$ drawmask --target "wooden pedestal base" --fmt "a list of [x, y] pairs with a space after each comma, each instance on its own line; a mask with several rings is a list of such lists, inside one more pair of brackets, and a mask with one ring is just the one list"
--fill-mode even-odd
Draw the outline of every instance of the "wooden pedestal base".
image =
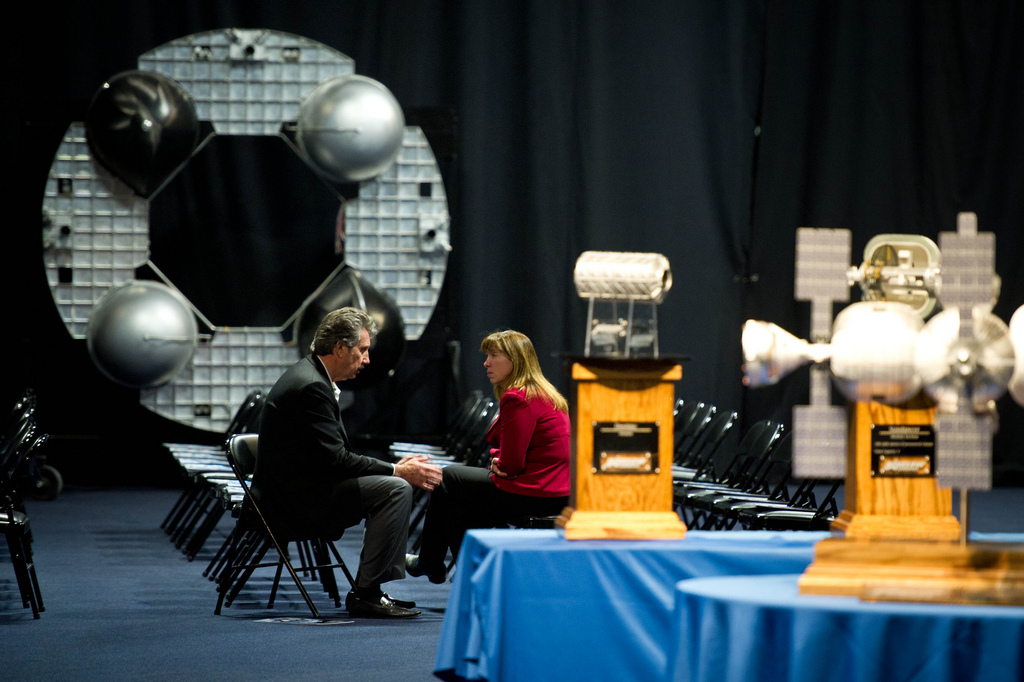
[[821, 541], [816, 548], [815, 559], [799, 580], [800, 593], [857, 596], [865, 600], [1012, 605], [1024, 605], [1024, 545], [1000, 543], [970, 543], [876, 540], [855, 540], [834, 538]]
[[556, 520], [556, 525], [564, 530], [566, 539], [679, 539], [684, 537], [686, 528], [674, 511], [597, 511], [575, 510], [568, 506]]
[[957, 541], [960, 536], [960, 524], [954, 515], [923, 515], [909, 516], [878, 514], [857, 514], [844, 509], [834, 520], [831, 525], [833, 531], [841, 532], [846, 539], [887, 540], [903, 540]]

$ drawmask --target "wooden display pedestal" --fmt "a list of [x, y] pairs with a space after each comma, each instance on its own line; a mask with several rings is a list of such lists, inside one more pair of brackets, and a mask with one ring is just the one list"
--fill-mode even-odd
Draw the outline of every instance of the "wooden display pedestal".
[[851, 595], [870, 600], [992, 604], [1024, 604], [1024, 545], [959, 542], [961, 526], [951, 512], [952, 491], [939, 488], [933, 474], [934, 406], [921, 398], [899, 407], [860, 402], [850, 407], [850, 430], [845, 509], [831, 525], [837, 537], [818, 543], [814, 560], [799, 581], [800, 593]]
[[801, 577], [799, 583], [801, 593], [857, 596], [866, 600], [1013, 605], [1024, 605], [1024, 546], [1001, 543], [968, 543], [880, 540], [847, 540], [834, 538], [824, 540], [817, 545], [814, 561]]
[[568, 539], [678, 539], [685, 535], [686, 528], [672, 509], [672, 479], [674, 382], [682, 378], [682, 367], [673, 360], [581, 358], [572, 365], [572, 378], [576, 384], [574, 448], [571, 463], [572, 486], [569, 505], [556, 522]]
[[832, 530], [850, 539], [877, 539], [955, 541], [960, 535], [959, 521], [952, 514], [952, 498], [950, 489], [939, 489], [934, 474], [934, 405], [922, 397], [900, 406], [890, 406], [877, 403], [855, 403], [850, 406], [850, 427], [845, 495], [846, 507], [832, 523]]

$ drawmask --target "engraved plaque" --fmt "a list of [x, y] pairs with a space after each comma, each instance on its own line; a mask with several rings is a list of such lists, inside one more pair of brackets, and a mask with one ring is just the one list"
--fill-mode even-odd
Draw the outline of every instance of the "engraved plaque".
[[887, 477], [930, 477], [934, 475], [935, 442], [934, 427], [930, 425], [893, 425], [871, 424], [871, 438], [872, 476]]
[[659, 437], [659, 422], [593, 422], [593, 472], [604, 474], [653, 474], [660, 472], [658, 459]]

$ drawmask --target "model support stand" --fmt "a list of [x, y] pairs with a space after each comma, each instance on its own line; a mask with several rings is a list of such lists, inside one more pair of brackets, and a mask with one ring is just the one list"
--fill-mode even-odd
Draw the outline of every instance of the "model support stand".
[[575, 383], [575, 418], [574, 449], [571, 461], [571, 481], [570, 506], [564, 510], [557, 523], [568, 539], [677, 539], [685, 536], [686, 528], [672, 508], [672, 478], [674, 382], [682, 379], [682, 367], [673, 360], [638, 359], [582, 358], [572, 365], [572, 378]]

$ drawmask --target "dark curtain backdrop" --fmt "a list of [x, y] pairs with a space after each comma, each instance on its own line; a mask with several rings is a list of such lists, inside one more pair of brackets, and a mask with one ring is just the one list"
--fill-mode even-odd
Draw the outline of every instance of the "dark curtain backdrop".
[[[81, 469], [110, 475], [115, 452], [132, 447], [134, 476], [160, 477], [159, 455], [146, 456], [140, 444], [196, 435], [138, 408], [135, 392], [110, 386], [91, 365], [82, 341], [71, 341], [54, 308], [43, 273], [38, 224], [44, 179], [67, 123], [84, 119], [90, 97], [107, 77], [135, 66], [139, 54], [185, 34], [227, 27], [275, 29], [318, 40], [354, 58], [357, 72], [382, 81], [427, 134], [441, 163], [452, 214], [452, 250], [441, 302], [422, 340], [411, 344], [394, 379], [360, 393], [350, 419], [358, 432], [426, 433], [442, 429], [447, 409], [469, 389], [489, 390], [475, 349], [484, 333], [512, 327], [531, 335], [556, 386], [570, 389], [558, 353], [582, 352], [585, 310], [571, 283], [575, 259], [587, 249], [661, 252], [671, 261], [675, 285], [659, 310], [661, 352], [690, 357], [677, 393], [740, 412], [744, 424], [771, 415], [789, 422], [792, 405], [807, 402], [806, 369], [771, 389], [743, 390], [740, 381], [740, 328], [746, 318], [767, 319], [804, 336], [810, 309], [792, 300], [794, 229], [803, 226], [852, 229], [855, 260], [875, 233], [954, 231], [957, 211], [975, 210], [982, 230], [995, 231], [1003, 292], [996, 311], [1005, 321], [1024, 300], [1021, 181], [1024, 176], [1024, 13], [1013, 1], [828, 2], [535, 0], [486, 2], [295, 0], [145, 2], [111, 1], [35, 5], [32, 21], [18, 21], [3, 115], [11, 181], [5, 194], [16, 207], [2, 258], [12, 365], [4, 380], [6, 399], [30, 384], [40, 392], [40, 418]], [[278, 186], [276, 170], [289, 164], [262, 144], [227, 143], [189, 173], [154, 224], [154, 260], [191, 283], [225, 324], [273, 324], [311, 289], [301, 264], [329, 271], [334, 261], [322, 222], [333, 219], [331, 200], [292, 170]], [[995, 449], [998, 483], [1024, 483], [1024, 410], [1004, 398]], [[255, 269], [263, 306], [237, 291]]]

